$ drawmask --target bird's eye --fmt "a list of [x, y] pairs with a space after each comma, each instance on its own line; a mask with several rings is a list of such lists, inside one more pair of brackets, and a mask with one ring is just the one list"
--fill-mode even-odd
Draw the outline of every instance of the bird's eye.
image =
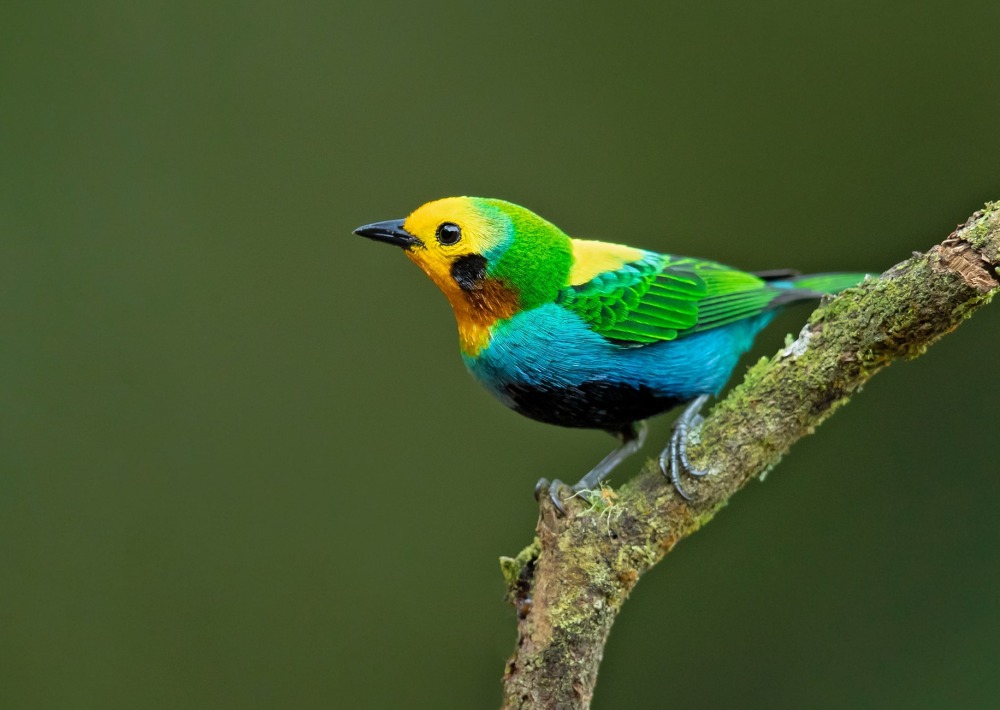
[[446, 222], [438, 226], [436, 233], [436, 237], [440, 244], [445, 245], [455, 245], [461, 238], [461, 229], [456, 223]]

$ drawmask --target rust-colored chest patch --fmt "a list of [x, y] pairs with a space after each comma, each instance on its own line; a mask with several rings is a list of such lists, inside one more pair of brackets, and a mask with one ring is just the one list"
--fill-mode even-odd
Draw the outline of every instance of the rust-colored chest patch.
[[512, 317], [519, 309], [517, 293], [499, 281], [488, 279], [481, 282], [481, 289], [465, 290], [456, 287], [453, 292], [446, 293], [453, 308], [458, 326], [461, 348], [466, 355], [475, 357], [489, 344], [490, 330], [497, 322]]
[[464, 354], [475, 357], [489, 344], [491, 326], [500, 321], [509, 318], [518, 312], [520, 300], [517, 291], [499, 280], [490, 278], [475, 279], [474, 284], [470, 281], [467, 288], [460, 287], [452, 268], [455, 260], [448, 260], [437, 254], [430, 254], [422, 250], [417, 252], [408, 252], [407, 256], [423, 270], [447, 297], [453, 309], [458, 326], [461, 348]]

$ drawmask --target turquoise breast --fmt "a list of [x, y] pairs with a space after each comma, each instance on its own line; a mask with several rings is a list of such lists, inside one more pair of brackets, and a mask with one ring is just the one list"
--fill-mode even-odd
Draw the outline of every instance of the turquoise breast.
[[471, 374], [506, 405], [531, 418], [563, 426], [606, 429], [616, 431], [706, 393], [717, 393], [725, 385], [741, 354], [749, 348], [756, 333], [774, 317], [769, 313], [681, 339], [638, 346], [620, 346], [593, 332], [578, 316], [553, 303], [520, 313], [494, 327], [489, 345], [476, 357], [462, 356]]

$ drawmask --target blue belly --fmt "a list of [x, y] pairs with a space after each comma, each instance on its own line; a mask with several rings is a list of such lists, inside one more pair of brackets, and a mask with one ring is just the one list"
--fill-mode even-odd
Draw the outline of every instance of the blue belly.
[[628, 348], [610, 342], [590, 330], [580, 318], [556, 304], [548, 304], [517, 315], [495, 326], [490, 344], [476, 358], [464, 357], [467, 367], [477, 379], [508, 406], [534, 419], [565, 426], [618, 430], [632, 422], [652, 416], [705, 393], [717, 393], [726, 384], [741, 354], [749, 348], [755, 335], [773, 318], [772, 312], [684, 338]]

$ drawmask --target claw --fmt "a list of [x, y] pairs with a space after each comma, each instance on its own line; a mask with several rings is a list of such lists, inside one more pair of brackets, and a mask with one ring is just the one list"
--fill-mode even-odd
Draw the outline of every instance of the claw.
[[535, 489], [535, 499], [540, 502], [542, 493], [547, 493], [550, 500], [560, 516], [565, 516], [566, 510], [564, 505], [559, 495], [560, 491], [568, 486], [558, 479], [551, 481], [545, 478], [541, 478], [536, 484]]
[[559, 494], [563, 488], [569, 488], [575, 495], [596, 488], [600, 483], [620, 462], [640, 449], [645, 440], [647, 429], [645, 422], [639, 421], [609, 432], [621, 441], [621, 445], [610, 453], [590, 471], [570, 488], [559, 480], [550, 481], [545, 478], [540, 479], [535, 487], [535, 499], [539, 502], [543, 492], [547, 491], [550, 499], [560, 516], [567, 513]]
[[562, 489], [567, 487], [562, 481], [555, 479], [552, 483], [549, 489], [549, 498], [560, 515], [565, 517], [566, 510], [559, 494]]
[[[680, 462], [686, 473], [691, 476], [699, 478], [708, 475], [709, 471], [694, 467], [690, 462], [687, 455], [687, 443], [689, 428], [687, 424], [682, 422], [675, 430], [673, 438], [677, 439], [676, 445]], [[698, 417], [699, 423], [702, 418]]]
[[688, 406], [675, 424], [668, 447], [662, 451], [658, 461], [662, 474], [670, 479], [679, 495], [686, 500], [690, 501], [694, 499], [684, 488], [681, 481], [681, 471], [697, 479], [706, 476], [710, 471], [696, 468], [690, 463], [687, 454], [687, 440], [690, 428], [699, 425], [703, 419], [700, 415], [700, 410], [708, 399], [708, 395], [701, 395]]

